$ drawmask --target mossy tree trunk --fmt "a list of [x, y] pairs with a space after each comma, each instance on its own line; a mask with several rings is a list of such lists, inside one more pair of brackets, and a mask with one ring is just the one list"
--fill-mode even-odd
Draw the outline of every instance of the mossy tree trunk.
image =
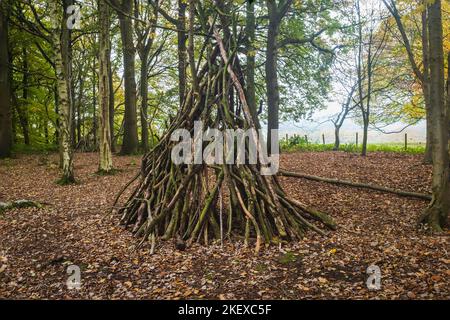
[[12, 126], [11, 98], [9, 58], [8, 45], [8, 22], [9, 0], [0, 2], [0, 157], [7, 157], [11, 156], [12, 142], [13, 137]]
[[450, 189], [448, 137], [449, 137], [449, 123], [445, 100], [445, 80], [444, 69], [443, 36], [441, 5], [441, 1], [437, 0], [428, 6], [429, 15], [428, 19], [429, 37], [430, 63], [430, 101], [432, 109], [432, 121], [433, 125], [432, 142], [433, 169], [432, 180], [432, 186], [433, 196], [430, 204], [421, 217], [420, 222], [424, 223], [430, 227], [433, 231], [440, 231], [448, 224], [448, 220], [450, 208]]
[[109, 173], [113, 169], [111, 147], [111, 140], [109, 112], [110, 85], [108, 65], [108, 60], [110, 48], [109, 30], [110, 26], [109, 7], [105, 0], [98, 0], [99, 24], [100, 28], [99, 43], [99, 87], [98, 91], [99, 95], [99, 109], [100, 131], [99, 162], [99, 172]]
[[62, 8], [57, 0], [53, 0], [50, 2], [51, 8], [51, 16], [54, 57], [57, 82], [58, 106], [59, 132], [62, 161], [62, 168], [63, 174], [60, 181], [62, 184], [74, 182], [73, 155], [72, 146], [70, 136], [70, 122], [71, 112], [68, 88], [67, 68], [64, 64], [62, 53], [61, 30], [62, 20], [61, 18]]

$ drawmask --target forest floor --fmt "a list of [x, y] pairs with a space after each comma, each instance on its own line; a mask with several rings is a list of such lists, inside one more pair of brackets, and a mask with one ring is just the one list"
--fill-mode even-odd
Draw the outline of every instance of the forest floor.
[[[117, 224], [117, 217], [105, 216], [115, 195], [139, 169], [140, 157], [114, 157], [114, 166], [120, 170], [113, 176], [97, 176], [97, 155], [92, 153], [75, 154], [75, 170], [78, 184], [62, 187], [55, 183], [59, 175], [57, 156], [23, 155], [13, 159], [0, 160], [0, 201], [27, 199], [48, 203], [45, 207], [13, 209], [0, 214], [0, 299], [81, 299], [174, 299], [178, 298], [201, 299], [319, 299], [329, 298], [378, 299], [450, 299], [450, 282], [449, 231], [439, 235], [432, 235], [416, 228], [416, 219], [426, 206], [426, 201], [399, 197], [394, 195], [292, 178], [282, 178], [283, 184], [291, 196], [332, 215], [340, 227], [326, 237], [309, 231], [303, 241], [265, 249], [256, 257], [253, 252], [253, 247], [245, 248], [241, 242], [225, 242], [223, 247], [217, 244], [209, 246], [194, 245], [185, 251], [176, 251], [172, 241], [160, 243], [154, 256], [149, 254], [149, 249], [133, 250], [136, 239], [126, 230]], [[281, 165], [284, 169], [327, 177], [370, 183], [406, 190], [426, 193], [430, 191], [431, 167], [421, 164], [421, 156], [392, 153], [371, 153], [366, 159], [351, 153], [339, 152], [307, 152], [283, 154]], [[375, 263], [381, 270], [381, 290], [369, 291], [366, 286], [366, 268]], [[69, 290], [66, 285], [68, 265], [77, 264], [81, 269], [81, 289]]]

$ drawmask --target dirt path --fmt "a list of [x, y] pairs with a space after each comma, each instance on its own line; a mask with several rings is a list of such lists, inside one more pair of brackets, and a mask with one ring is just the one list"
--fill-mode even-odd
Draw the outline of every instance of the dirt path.
[[[59, 186], [54, 183], [58, 179], [57, 156], [24, 156], [14, 159], [0, 161], [0, 201], [14, 200], [26, 198], [51, 203], [42, 209], [31, 208], [10, 210], [0, 216], [0, 298], [89, 298], [93, 299], [136, 298], [164, 299], [183, 298], [274, 298], [278, 299], [331, 298], [405, 298], [450, 299], [449, 233], [437, 236], [430, 236], [415, 228], [415, 220], [427, 203], [420, 200], [408, 199], [372, 191], [362, 190], [291, 178], [281, 178], [291, 196], [331, 214], [340, 227], [327, 238], [310, 232], [302, 242], [265, 249], [258, 257], [238, 242], [228, 243], [222, 248], [216, 245], [207, 247], [195, 246], [183, 252], [174, 251], [172, 241], [160, 244], [155, 255], [149, 256], [148, 249], [133, 251], [134, 238], [105, 214], [115, 194], [139, 168], [139, 157], [114, 157], [114, 165], [122, 171], [113, 176], [96, 176], [97, 154], [76, 154], [75, 171], [79, 183], [72, 186]], [[375, 153], [364, 159], [350, 153], [295, 153], [282, 156], [282, 167], [289, 170], [330, 177], [377, 184], [417, 192], [429, 192], [430, 168], [421, 164], [421, 156]], [[382, 289], [375, 292], [368, 291], [365, 284], [366, 268], [372, 264], [379, 266], [382, 274]], [[66, 286], [66, 267], [73, 264], [81, 267], [81, 290], [68, 290]]]

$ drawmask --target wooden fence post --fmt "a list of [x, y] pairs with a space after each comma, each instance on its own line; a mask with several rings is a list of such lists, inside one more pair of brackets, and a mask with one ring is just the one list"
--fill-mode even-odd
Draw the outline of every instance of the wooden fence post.
[[356, 132], [356, 147], [358, 147], [358, 132]]
[[325, 142], [325, 136], [326, 135], [322, 134], [323, 145], [327, 144]]

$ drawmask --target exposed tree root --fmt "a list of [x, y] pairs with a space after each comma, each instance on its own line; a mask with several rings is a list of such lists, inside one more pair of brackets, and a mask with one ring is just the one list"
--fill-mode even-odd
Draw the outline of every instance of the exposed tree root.
[[430, 200], [432, 199], [431, 195], [413, 192], [404, 191], [376, 185], [372, 185], [363, 183], [358, 183], [345, 180], [334, 179], [330, 178], [325, 178], [317, 176], [304, 174], [301, 173], [291, 172], [284, 170], [280, 170], [278, 174], [280, 176], [291, 177], [302, 178], [314, 181], [330, 183], [330, 184], [343, 185], [352, 187], [369, 189], [379, 191], [390, 193], [405, 197], [410, 197], [417, 198], [425, 200]]

